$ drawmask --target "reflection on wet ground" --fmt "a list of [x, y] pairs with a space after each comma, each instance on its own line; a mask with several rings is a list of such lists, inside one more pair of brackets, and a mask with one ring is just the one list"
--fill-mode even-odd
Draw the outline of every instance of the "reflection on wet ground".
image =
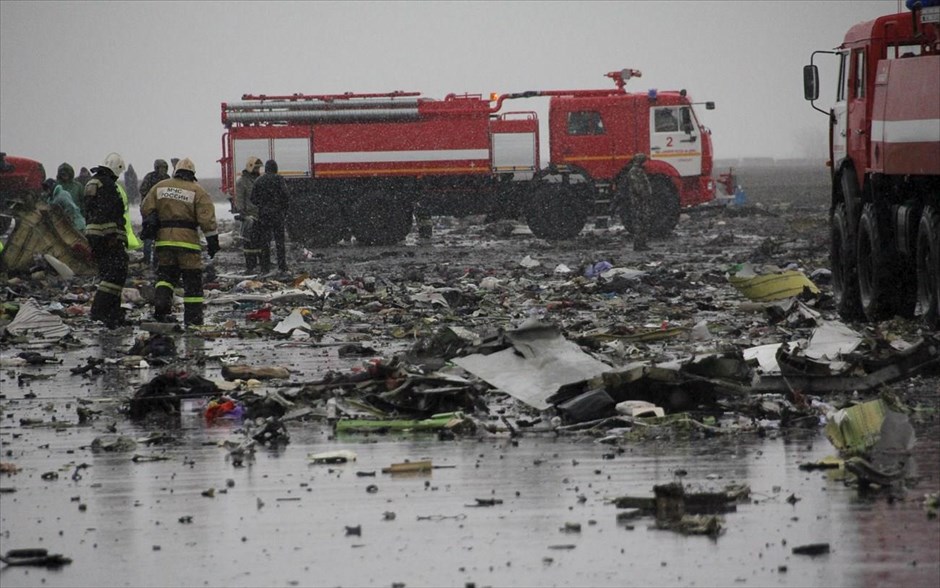
[[[940, 436], [934, 412], [930, 426], [920, 428], [915, 458], [921, 480], [902, 500], [862, 496], [829, 473], [800, 471], [797, 466], [836, 453], [818, 429], [762, 439], [750, 436], [675, 443], [624, 443], [624, 451], [586, 439], [529, 436], [442, 441], [427, 437], [342, 437], [334, 440], [318, 425], [290, 424], [291, 443], [275, 453], [260, 449], [250, 466], [235, 468], [220, 443], [236, 436], [233, 423], [209, 427], [193, 412], [165, 431], [181, 440], [168, 448], [139, 446], [136, 453], [169, 457], [168, 461], [134, 462], [131, 454], [93, 454], [90, 442], [110, 431], [139, 438], [156, 430], [104, 414], [87, 426], [76, 426], [76, 398], [91, 399], [94, 410], [110, 407], [163, 370], [111, 368], [103, 377], [85, 378], [67, 373], [90, 357], [123, 358], [133, 343], [131, 330], [102, 333], [92, 347], [60, 354], [64, 364], [29, 367], [28, 374], [48, 377], [19, 385], [14, 371], [0, 371], [4, 410], [0, 426], [2, 458], [22, 471], [0, 477], [0, 499], [0, 551], [38, 546], [74, 559], [62, 569], [2, 568], [1, 586], [393, 586], [523, 585], [528, 586], [940, 586], [940, 524], [926, 517], [921, 497], [940, 490]], [[752, 499], [724, 517], [726, 532], [715, 540], [653, 529], [650, 517], [620, 523], [610, 497], [651, 494], [653, 485], [674, 481], [677, 469], [687, 471], [680, 481], [700, 489], [716, 489], [735, 482], [749, 484]], [[292, 383], [316, 380], [329, 370], [347, 370], [362, 360], [338, 358], [335, 347], [246, 339], [206, 340], [186, 335], [175, 337], [184, 369], [206, 377], [218, 377], [218, 355], [239, 352], [253, 365], [280, 364], [292, 369]], [[380, 471], [393, 463], [424, 458], [440, 467], [427, 475], [391, 476]], [[308, 465], [308, 453], [341, 449], [355, 450], [359, 460], [345, 465]], [[828, 542], [832, 552], [816, 557], [792, 555], [793, 546]], [[502, 503], [477, 508], [477, 499], [499, 499]], [[42, 419], [43, 427], [24, 426], [20, 419]], [[568, 522], [581, 524], [581, 532], [562, 532]], [[371, 263], [382, 267], [385, 258], [377, 253]]]
[[[817, 431], [765, 440], [726, 438], [694, 443], [626, 445], [623, 454], [589, 440], [538, 438], [442, 441], [426, 437], [344, 437], [333, 439], [317, 425], [294, 425], [291, 444], [274, 453], [262, 449], [247, 467], [234, 468], [219, 444], [234, 434], [235, 424], [207, 427], [197, 413], [188, 413], [171, 433], [184, 442], [166, 449], [138, 446], [137, 454], [165, 454], [169, 461], [133, 463], [130, 454], [93, 454], [88, 446], [105, 424], [64, 430], [3, 428], [4, 460], [15, 461], [22, 471], [1, 481], [17, 492], [1, 494], [2, 550], [39, 546], [72, 558], [73, 563], [58, 570], [6, 568], [0, 574], [3, 586], [177, 586], [334, 585], [350, 586], [537, 585], [541, 586], [710, 585], [800, 586], [937, 585], [938, 524], [927, 519], [919, 497], [937, 489], [937, 439], [920, 441], [917, 458], [924, 480], [902, 502], [865, 498], [825, 473], [799, 471], [798, 465], [833, 453], [828, 441]], [[685, 470], [684, 483], [715, 490], [735, 481], [751, 485], [752, 501], [725, 515], [726, 533], [714, 540], [655, 530], [649, 518], [617, 523], [617, 509], [606, 500], [623, 495], [651, 495], [652, 485], [672, 481], [676, 470]], [[308, 466], [307, 453], [347, 448], [359, 454], [356, 463]], [[429, 458], [437, 467], [428, 475], [393, 476], [380, 471], [392, 463]], [[831, 553], [816, 558], [791, 554], [794, 545], [831, 543]], [[151, 431], [121, 423], [118, 432], [139, 438]], [[479, 498], [502, 500], [492, 507], [473, 507]], [[568, 522], [582, 524], [580, 533], [561, 532]], [[57, 480], [41, 479], [50, 470], [60, 473]], [[24, 414], [18, 402], [13, 418]]]

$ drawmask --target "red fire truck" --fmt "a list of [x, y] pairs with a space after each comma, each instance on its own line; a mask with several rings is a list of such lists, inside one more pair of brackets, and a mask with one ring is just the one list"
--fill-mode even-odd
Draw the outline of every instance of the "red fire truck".
[[[908, 317], [919, 315], [935, 327], [938, 322], [940, 294], [940, 3], [935, 0], [907, 0], [911, 12], [887, 15], [852, 27], [837, 50], [813, 52], [836, 54], [840, 66], [835, 105], [827, 112], [812, 106], [830, 117], [830, 160], [832, 183], [830, 218], [830, 256], [834, 289], [843, 318], [876, 320], [897, 315]], [[811, 101], [818, 99], [819, 74], [812, 61], [804, 70], [805, 98]]]
[[[617, 87], [607, 89], [534, 91], [497, 95], [451, 94], [438, 101], [414, 92], [324, 95], [244, 95], [240, 102], [222, 103], [223, 144], [222, 164], [223, 190], [231, 195], [237, 175], [249, 156], [275, 159], [291, 187], [292, 203], [287, 226], [290, 238], [311, 245], [330, 245], [351, 234], [364, 244], [388, 244], [402, 240], [410, 231], [416, 206], [426, 214], [497, 214], [523, 216], [536, 236], [553, 240], [575, 238], [591, 213], [608, 214], [615, 205], [628, 227], [629, 210], [621, 204], [626, 168], [635, 152], [651, 156], [647, 167], [657, 202], [655, 234], [671, 232], [682, 208], [714, 199], [713, 158], [710, 131], [700, 123], [686, 91], [630, 93], [625, 90], [626, 81], [641, 74], [634, 69], [607, 73]], [[506, 100], [549, 96], [549, 165], [540, 165], [539, 119], [534, 111], [501, 111]]]
[[0, 233], [6, 232], [13, 220], [13, 212], [12, 207], [18, 203], [33, 203], [40, 196], [45, 175], [44, 167], [37, 161], [20, 157], [8, 156], [0, 151]]

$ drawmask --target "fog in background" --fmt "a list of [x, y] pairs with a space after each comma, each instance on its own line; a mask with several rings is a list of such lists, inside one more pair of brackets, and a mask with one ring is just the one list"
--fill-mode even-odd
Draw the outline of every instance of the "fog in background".
[[[627, 83], [631, 91], [687, 89], [694, 101], [715, 101], [716, 111], [698, 110], [701, 122], [712, 129], [716, 158], [825, 158], [827, 120], [803, 99], [802, 70], [812, 51], [836, 48], [850, 25], [903, 9], [896, 0], [814, 1], [449, 2], [278, 2], [52, 2], [0, 1], [0, 150], [41, 161], [50, 176], [61, 162], [92, 168], [110, 151], [120, 152], [142, 178], [156, 158], [192, 157], [199, 177], [219, 177], [222, 133], [220, 103], [238, 101], [243, 94], [316, 94], [415, 91], [439, 100], [449, 93], [491, 94], [531, 90], [609, 88], [613, 83], [603, 74], [624, 68], [640, 69], [644, 75]], [[818, 105], [826, 110], [834, 97], [834, 57], [818, 56], [823, 94]], [[508, 102], [510, 110], [536, 110], [543, 122], [543, 160], [547, 153], [547, 98]]]

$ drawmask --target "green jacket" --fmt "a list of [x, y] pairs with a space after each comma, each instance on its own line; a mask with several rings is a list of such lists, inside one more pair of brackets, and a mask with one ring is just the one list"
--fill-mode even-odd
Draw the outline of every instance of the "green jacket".
[[85, 220], [70, 194], [65, 188], [60, 185], [56, 185], [50, 200], [50, 205], [60, 207], [66, 214], [72, 222], [73, 226], [80, 232], [84, 232], [86, 224]]
[[73, 167], [67, 163], [63, 163], [58, 167], [56, 177], [57, 185], [62, 186], [71, 196], [75, 204], [83, 216], [86, 216], [86, 207], [84, 195], [84, 188], [83, 184], [75, 180], [75, 173]]

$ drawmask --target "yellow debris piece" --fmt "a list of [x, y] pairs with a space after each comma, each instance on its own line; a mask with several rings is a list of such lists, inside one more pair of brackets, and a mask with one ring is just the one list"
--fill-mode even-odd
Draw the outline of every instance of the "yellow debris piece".
[[819, 288], [800, 271], [791, 270], [783, 272], [746, 277], [732, 275], [728, 279], [736, 289], [749, 299], [758, 302], [773, 301], [797, 296], [803, 292], [804, 288], [808, 288], [814, 295], [819, 293]]

